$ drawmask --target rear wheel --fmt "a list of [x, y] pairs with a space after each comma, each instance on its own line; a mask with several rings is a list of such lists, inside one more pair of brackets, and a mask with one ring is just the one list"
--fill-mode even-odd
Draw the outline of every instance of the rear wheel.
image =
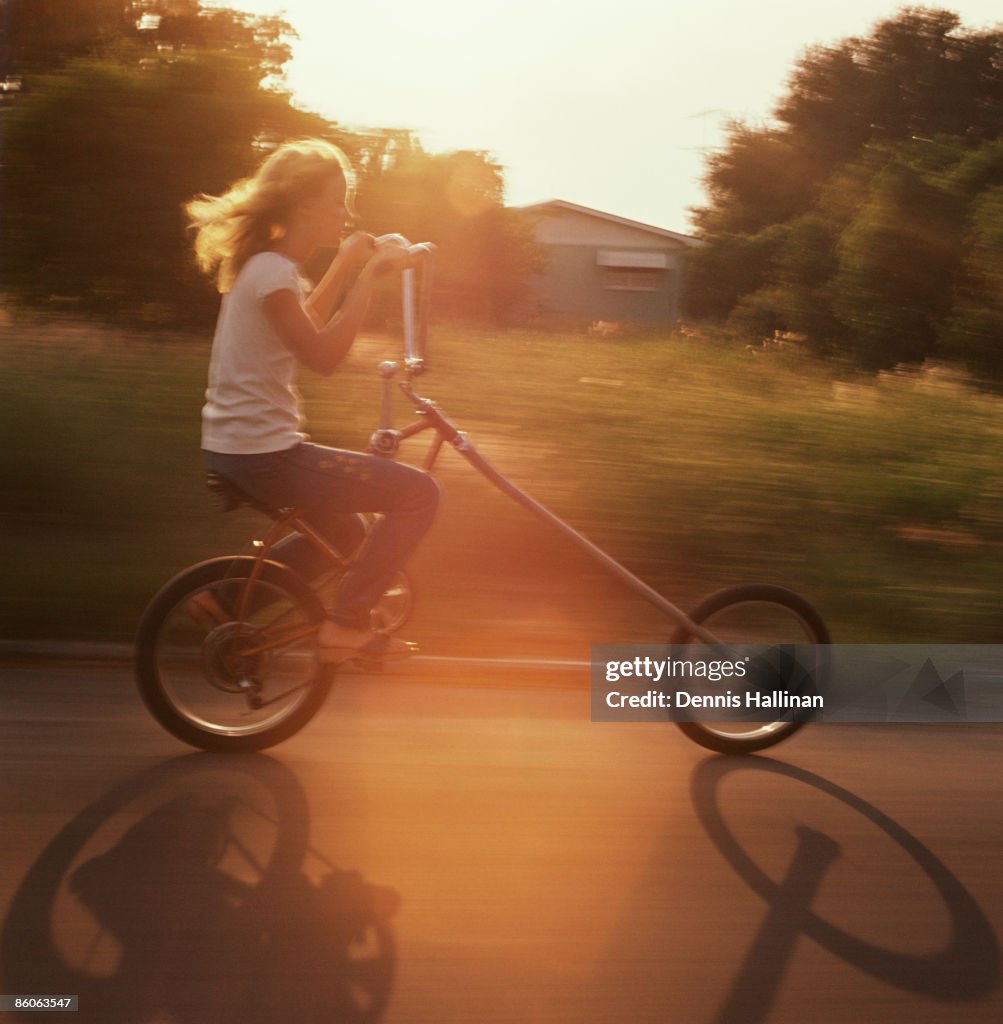
[[[214, 559], [189, 568], [170, 581], [155, 597], [141, 619], [136, 646], [137, 683], [147, 707], [162, 726], [182, 741], [206, 750], [247, 751], [271, 747], [299, 731], [319, 709], [330, 687], [332, 670], [317, 658], [315, 632], [325, 613], [320, 600], [302, 580], [284, 566], [247, 557]], [[252, 586], [248, 600], [242, 600], [252, 571], [260, 563], [261, 573]], [[238, 619], [241, 603], [248, 608]]]
[[[809, 602], [786, 588], [763, 584], [752, 584], [725, 589], [709, 596], [689, 615], [693, 622], [704, 627], [724, 644], [764, 644], [773, 645], [796, 644], [826, 645], [830, 643], [829, 633], [819, 613]], [[727, 754], [747, 754], [773, 746], [796, 733], [806, 723], [782, 719], [770, 722], [677, 722], [678, 727], [689, 739], [708, 749]], [[672, 644], [702, 644], [684, 628], [679, 628], [672, 637]]]

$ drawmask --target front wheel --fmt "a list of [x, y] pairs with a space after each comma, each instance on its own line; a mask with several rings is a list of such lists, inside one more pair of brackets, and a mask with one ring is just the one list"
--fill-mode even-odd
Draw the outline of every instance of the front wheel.
[[[689, 615], [692, 621], [706, 628], [721, 642], [727, 644], [798, 644], [827, 645], [831, 643], [826, 625], [817, 610], [807, 601], [790, 590], [774, 585], [752, 584], [732, 587], [710, 595]], [[679, 729], [692, 741], [708, 749], [725, 754], [747, 754], [773, 746], [790, 737], [802, 727], [804, 722], [779, 720], [771, 722], [677, 722]], [[681, 627], [672, 635], [672, 644], [700, 643], [685, 628]]]
[[[319, 709], [330, 688], [332, 671], [317, 658], [315, 632], [325, 613], [320, 600], [302, 580], [284, 566], [247, 557], [224, 557], [197, 564], [177, 575], [155, 597], [141, 619], [136, 642], [137, 682], [145, 704], [160, 724], [178, 739], [203, 750], [252, 751], [276, 745], [301, 729]], [[260, 565], [260, 577], [251, 576]]]

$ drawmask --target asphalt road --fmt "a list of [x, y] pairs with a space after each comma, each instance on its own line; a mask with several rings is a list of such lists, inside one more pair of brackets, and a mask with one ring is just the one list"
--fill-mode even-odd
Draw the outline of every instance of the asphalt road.
[[[816, 726], [765, 756], [737, 760], [708, 756], [667, 725], [591, 724], [580, 672], [472, 668], [445, 679], [433, 664], [396, 676], [347, 678], [307, 730], [266, 755], [230, 757], [192, 753], [161, 731], [141, 707], [124, 664], [0, 663], [1, 995], [77, 994], [81, 1010], [69, 1019], [120, 1024], [243, 1024], [380, 1021], [408, 1024], [705, 1024], [1001, 1021], [1003, 729], [986, 726]], [[52, 1020], [11, 1011], [1, 1021]]]

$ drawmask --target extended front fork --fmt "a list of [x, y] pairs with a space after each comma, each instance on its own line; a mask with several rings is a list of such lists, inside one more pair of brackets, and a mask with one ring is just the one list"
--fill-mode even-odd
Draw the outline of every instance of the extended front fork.
[[[494, 486], [536, 517], [553, 526], [606, 570], [672, 620], [689, 635], [715, 647], [721, 642], [710, 632], [695, 622], [683, 611], [510, 480], [481, 455], [467, 435], [456, 426], [434, 402], [415, 393], [408, 381], [400, 382], [400, 388], [416, 406], [419, 419], [401, 430], [391, 427], [392, 384], [399, 367], [394, 363], [382, 363], [380, 369], [384, 384], [382, 425], [371, 437], [370, 452], [385, 458], [394, 457], [403, 441], [427, 430], [434, 430], [435, 437], [424, 462], [424, 470], [431, 472], [445, 443], [450, 443], [460, 455]], [[241, 592], [237, 614], [241, 621], [250, 609], [254, 591], [259, 584], [264, 564], [278, 540], [291, 528], [305, 536], [338, 566], [347, 566], [345, 559], [294, 510], [283, 510], [264, 538], [255, 542], [257, 552], [254, 566]], [[306, 638], [317, 632], [319, 624], [292, 623], [270, 633], [266, 640], [239, 652], [244, 657], [255, 656]], [[248, 698], [260, 701], [260, 695], [253, 693]]]
[[450, 443], [460, 455], [494, 486], [535, 516], [553, 526], [610, 573], [666, 615], [691, 636], [715, 647], [721, 646], [720, 642], [712, 633], [696, 623], [683, 611], [626, 568], [591, 541], [512, 482], [479, 453], [471, 440], [439, 408], [436, 403], [417, 394], [407, 379], [398, 386], [414, 404], [421, 419], [399, 431], [392, 429], [390, 418], [392, 380], [399, 367], [393, 363], [385, 363], [379, 368], [384, 381], [383, 423], [372, 439], [371, 451], [385, 457], [393, 457], [403, 440], [429, 429], [435, 429], [436, 435], [424, 464], [425, 471], [431, 471], [445, 442]]

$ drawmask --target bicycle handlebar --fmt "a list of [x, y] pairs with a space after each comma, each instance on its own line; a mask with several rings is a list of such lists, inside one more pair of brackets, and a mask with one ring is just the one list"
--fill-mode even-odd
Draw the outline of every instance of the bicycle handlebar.
[[388, 234], [375, 239], [378, 244], [393, 241], [406, 248], [410, 258], [408, 264], [402, 271], [403, 324], [405, 365], [411, 375], [424, 371], [427, 351], [427, 332], [428, 310], [431, 296], [432, 258], [436, 252], [436, 246], [431, 242], [413, 243], [400, 234]]
[[[377, 237], [377, 243], [392, 241], [406, 248], [410, 258], [401, 273], [402, 289], [405, 383], [425, 370], [428, 346], [428, 320], [431, 296], [433, 258], [437, 248], [432, 242], [412, 243], [399, 233]], [[396, 452], [401, 433], [392, 429], [392, 397], [393, 379], [399, 368], [398, 363], [387, 361], [380, 364], [379, 370], [383, 383], [382, 413], [380, 426], [370, 439], [370, 450], [388, 456]]]
[[424, 257], [429, 257], [435, 255], [437, 248], [434, 243], [427, 242], [419, 243], [412, 243], [404, 236], [397, 233], [381, 235], [375, 239], [377, 244], [393, 241], [397, 242], [407, 249], [408, 253], [412, 258], [411, 267], [415, 266]]
[[434, 256], [437, 250], [435, 243], [425, 242], [413, 244], [408, 246], [408, 252], [416, 261], [423, 256]]

